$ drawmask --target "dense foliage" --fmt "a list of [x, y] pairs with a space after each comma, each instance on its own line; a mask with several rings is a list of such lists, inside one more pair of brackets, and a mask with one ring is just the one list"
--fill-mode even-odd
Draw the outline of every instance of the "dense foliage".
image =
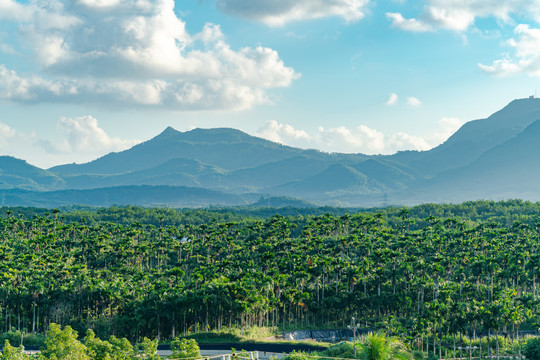
[[528, 360], [540, 360], [540, 338], [536, 338], [528, 340], [524, 349], [524, 354]]
[[406, 345], [398, 339], [394, 337], [388, 337], [382, 332], [376, 332], [378, 333], [373, 333], [367, 336], [360, 342], [355, 345], [360, 349], [359, 358], [363, 360], [412, 360], [412, 355]]
[[[47, 332], [44, 346], [39, 353], [29, 354], [24, 351], [24, 346], [15, 347], [6, 339], [0, 356], [1, 360], [30, 360], [34, 359], [41, 360], [134, 360], [138, 359], [153, 360], [163, 359], [157, 353], [158, 343], [157, 339], [152, 340], [145, 338], [138, 344], [134, 346], [125, 338], [118, 338], [113, 335], [107, 340], [98, 339], [92, 329], [88, 330], [85, 337], [79, 340], [77, 332], [69, 326], [63, 328], [57, 324], [51, 323]], [[174, 360], [200, 357], [199, 346], [192, 340], [175, 338], [172, 343], [173, 353], [169, 358]]]
[[[0, 326], [3, 331], [18, 330], [29, 333], [44, 333], [52, 322], [71, 326], [82, 334], [90, 327], [101, 339], [113, 335], [140, 341], [143, 337], [172, 338], [185, 333], [235, 327], [243, 329], [249, 326], [310, 327], [345, 327], [353, 316], [366, 328], [384, 328], [392, 334], [401, 334], [418, 339], [429, 334], [433, 339], [482, 331], [514, 333], [521, 328], [536, 329], [539, 322], [540, 220], [531, 213], [524, 222], [504, 223], [476, 221], [454, 217], [428, 217], [418, 220], [414, 208], [336, 216], [331, 214], [289, 218], [277, 216], [262, 220], [212, 221], [198, 224], [154, 225], [137, 222], [127, 225], [106, 221], [68, 221], [57, 211], [30, 218], [17, 216], [12, 212], [0, 220]], [[446, 206], [432, 207], [435, 214]]]

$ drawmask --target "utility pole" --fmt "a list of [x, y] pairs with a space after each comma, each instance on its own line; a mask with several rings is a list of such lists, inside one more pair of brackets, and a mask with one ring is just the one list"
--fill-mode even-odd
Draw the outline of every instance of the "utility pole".
[[356, 338], [356, 334], [357, 330], [360, 326], [360, 324], [355, 322], [355, 317], [352, 317], [351, 321], [351, 325], [346, 326], [353, 331], [353, 336], [352, 340], [353, 340], [354, 356], [356, 359], [356, 348], [355, 344]]

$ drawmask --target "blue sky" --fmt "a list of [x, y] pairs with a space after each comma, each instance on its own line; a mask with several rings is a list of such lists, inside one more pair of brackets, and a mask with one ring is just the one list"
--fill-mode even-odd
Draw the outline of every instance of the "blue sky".
[[113, 151], [119, 151], [159, 134], [167, 125], [183, 131], [198, 127], [231, 127], [289, 145], [335, 152], [389, 153], [410, 149], [425, 150], [440, 144], [465, 122], [490, 115], [514, 99], [532, 95], [540, 83], [540, 1], [508, 0], [385, 0], [153, 0], [0, 0], [0, 153], [19, 157], [44, 168], [67, 162], [85, 162]]

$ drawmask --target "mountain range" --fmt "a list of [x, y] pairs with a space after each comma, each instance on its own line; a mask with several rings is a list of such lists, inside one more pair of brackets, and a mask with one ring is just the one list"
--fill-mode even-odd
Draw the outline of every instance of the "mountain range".
[[0, 203], [4, 205], [55, 207], [75, 204], [101, 206], [130, 204], [148, 206], [192, 207], [238, 205], [255, 203], [262, 198], [290, 199], [291, 204], [312, 204], [357, 207], [372, 207], [392, 204], [409, 205], [427, 202], [461, 202], [466, 200], [519, 198], [534, 201], [540, 201], [540, 98], [517, 99], [488, 118], [467, 122], [444, 143], [428, 151], [405, 151], [390, 155], [341, 154], [289, 147], [228, 128], [202, 129], [180, 132], [170, 127], [154, 138], [121, 152], [111, 153], [88, 163], [59, 165], [48, 169], [40, 169], [22, 160], [7, 156], [0, 157]]

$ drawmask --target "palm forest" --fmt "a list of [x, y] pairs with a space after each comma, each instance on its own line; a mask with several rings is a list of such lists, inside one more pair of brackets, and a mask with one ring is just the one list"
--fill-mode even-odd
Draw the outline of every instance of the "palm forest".
[[400, 337], [413, 349], [433, 351], [463, 343], [463, 339], [500, 338], [513, 342], [528, 333], [536, 335], [540, 322], [540, 204], [515, 200], [499, 202], [481, 201], [454, 205], [428, 204], [409, 208], [363, 209], [251, 209], [241, 208], [197, 210], [181, 209], [148, 209], [133, 207], [62, 209], [2, 208], [0, 254], [0, 329], [2, 333], [18, 332], [37, 336], [68, 325], [82, 336], [91, 328], [99, 338], [119, 337], [136, 343], [150, 337], [161, 341], [201, 333], [268, 328], [278, 331], [301, 329], [346, 329], [351, 323], [362, 330], [380, 330]]

